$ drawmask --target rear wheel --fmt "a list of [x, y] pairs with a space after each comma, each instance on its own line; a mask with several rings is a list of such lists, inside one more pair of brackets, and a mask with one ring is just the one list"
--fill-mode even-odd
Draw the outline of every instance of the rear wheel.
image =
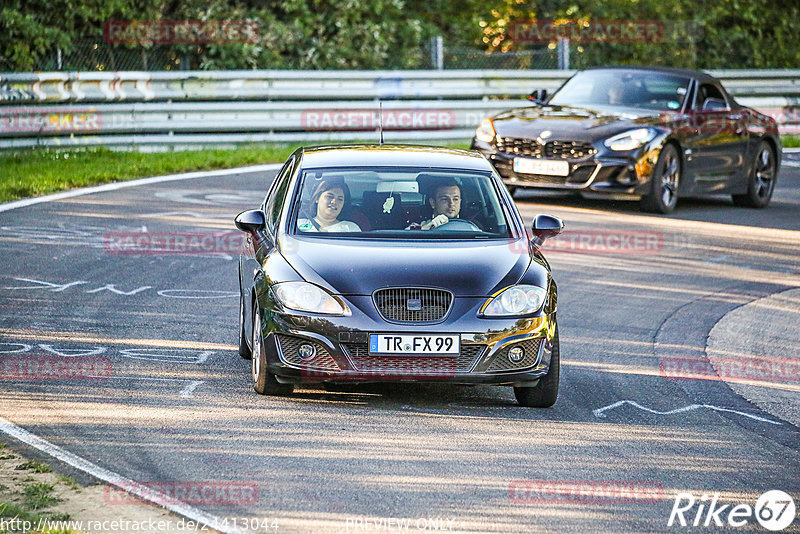
[[263, 332], [261, 326], [261, 317], [259, 308], [256, 301], [253, 311], [252, 360], [251, 371], [254, 390], [258, 393], [264, 395], [288, 395], [292, 393], [294, 388], [292, 384], [282, 384], [278, 382], [273, 374], [268, 371], [267, 367], [266, 354], [263, 339]]
[[537, 385], [532, 387], [514, 387], [515, 396], [520, 406], [542, 408], [551, 407], [556, 401], [558, 394], [560, 371], [560, 346], [557, 325], [556, 331], [552, 341], [552, 347], [550, 364], [550, 368], [547, 375], [543, 376], [539, 381]]
[[240, 333], [239, 346], [238, 351], [240, 356], [244, 359], [252, 359], [252, 352], [247, 342], [245, 325], [244, 314], [244, 298], [240, 291], [239, 329]]
[[756, 159], [748, 181], [748, 189], [747, 193], [740, 195], [732, 195], [733, 202], [737, 206], [757, 208], [765, 208], [769, 203], [773, 193], [776, 175], [777, 163], [774, 150], [768, 142], [762, 141], [759, 146]]
[[675, 145], [667, 144], [662, 149], [650, 180], [650, 191], [641, 200], [640, 206], [642, 210], [647, 212], [667, 214], [673, 211], [677, 203], [678, 197], [678, 191], [681, 175], [681, 166], [679, 154]]

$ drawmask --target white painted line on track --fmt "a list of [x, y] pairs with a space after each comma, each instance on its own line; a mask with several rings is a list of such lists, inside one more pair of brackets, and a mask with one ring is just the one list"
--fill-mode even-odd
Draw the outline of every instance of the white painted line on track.
[[8, 211], [37, 204], [56, 201], [94, 193], [104, 192], [145, 185], [166, 182], [245, 173], [278, 170], [283, 164], [270, 164], [219, 170], [205, 171], [160, 176], [113, 183], [67, 191], [44, 196], [5, 203], [0, 205], [0, 212]]
[[782, 423], [771, 420], [747, 413], [727, 408], [704, 404], [694, 404], [671, 410], [665, 411], [659, 411], [640, 405], [634, 401], [626, 400], [622, 400], [604, 407], [593, 410], [594, 415], [599, 418], [606, 418], [605, 412], [627, 404], [635, 407], [641, 410], [658, 415], [669, 415], [691, 411], [701, 408], [706, 408], [715, 411], [732, 413], [763, 422], [775, 425], [782, 425]]
[[205, 382], [203, 381], [193, 381], [182, 389], [180, 393], [180, 397], [185, 398], [191, 398], [195, 389], [199, 386]]
[[61, 448], [18, 426], [4, 418], [0, 417], [0, 431], [44, 453], [109, 484], [129, 493], [143, 500], [154, 504], [189, 519], [224, 533], [239, 534], [243, 532], [226, 526], [219, 517], [204, 512], [193, 506], [175, 501], [174, 497], [154, 489], [149, 488], [128, 478], [106, 469]]

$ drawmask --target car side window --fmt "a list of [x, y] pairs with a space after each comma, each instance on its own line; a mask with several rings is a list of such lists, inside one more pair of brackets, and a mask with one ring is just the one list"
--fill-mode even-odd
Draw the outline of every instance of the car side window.
[[728, 109], [728, 105], [724, 96], [720, 89], [714, 85], [706, 83], [700, 86], [695, 101], [695, 110], [716, 111]]
[[280, 217], [281, 210], [292, 172], [294, 169], [295, 158], [293, 156], [284, 166], [276, 177], [273, 187], [268, 196], [265, 205], [264, 210], [266, 217], [266, 225], [269, 232], [274, 235], [276, 226]]

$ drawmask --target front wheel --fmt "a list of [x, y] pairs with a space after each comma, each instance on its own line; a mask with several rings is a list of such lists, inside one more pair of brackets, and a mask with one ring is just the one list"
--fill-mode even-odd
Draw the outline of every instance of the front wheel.
[[640, 206], [642, 211], [665, 214], [672, 212], [677, 204], [679, 187], [681, 175], [681, 164], [678, 149], [673, 144], [667, 144], [662, 149], [651, 177], [649, 192], [641, 200]]
[[267, 367], [266, 354], [263, 339], [263, 332], [261, 326], [261, 314], [256, 301], [253, 311], [252, 359], [251, 372], [254, 390], [259, 394], [276, 396], [292, 394], [294, 387], [290, 384], [282, 384], [278, 382], [273, 374], [268, 371]]
[[525, 407], [529, 407], [544, 408], [553, 406], [557, 399], [558, 393], [560, 373], [560, 346], [557, 325], [556, 331], [552, 341], [552, 347], [550, 365], [548, 373], [540, 379], [537, 385], [532, 387], [514, 387], [514, 393], [519, 405]]
[[775, 153], [770, 144], [763, 140], [759, 146], [756, 159], [748, 181], [748, 189], [747, 193], [740, 195], [732, 195], [733, 202], [737, 206], [757, 208], [764, 208], [769, 204], [774, 188], [776, 175], [777, 163]]

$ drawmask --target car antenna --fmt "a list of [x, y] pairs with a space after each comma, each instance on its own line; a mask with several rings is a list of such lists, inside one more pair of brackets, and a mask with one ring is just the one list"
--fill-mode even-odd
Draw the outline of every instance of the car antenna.
[[384, 140], [382, 122], [382, 103], [379, 99], [379, 127], [380, 141], [380, 145], [384, 145]]

